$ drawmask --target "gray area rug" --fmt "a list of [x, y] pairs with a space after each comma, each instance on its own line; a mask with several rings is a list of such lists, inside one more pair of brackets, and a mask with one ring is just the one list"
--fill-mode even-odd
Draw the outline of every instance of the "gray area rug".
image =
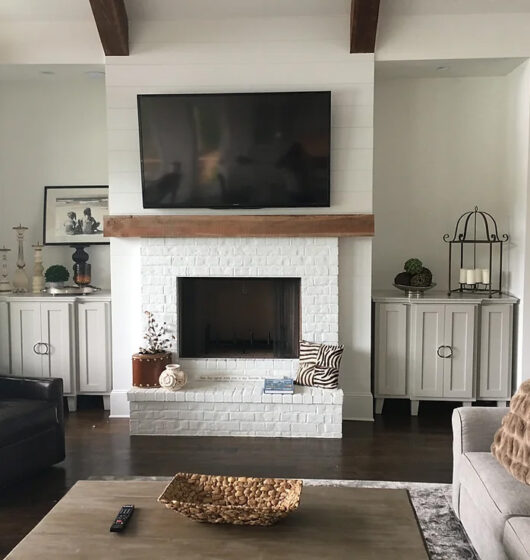
[[[322, 485], [340, 487], [380, 488], [401, 489], [408, 490], [414, 508], [432, 560], [480, 560], [451, 506], [451, 484], [414, 483], [374, 481], [304, 479], [304, 485]], [[122, 477], [106, 476], [104, 477], [90, 477], [90, 480], [140, 480], [169, 481], [172, 477]]]

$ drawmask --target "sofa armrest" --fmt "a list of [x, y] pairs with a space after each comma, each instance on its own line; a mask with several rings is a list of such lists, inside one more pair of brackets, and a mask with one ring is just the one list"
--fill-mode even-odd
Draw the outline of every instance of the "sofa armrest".
[[470, 452], [489, 452], [495, 433], [500, 427], [504, 416], [509, 412], [509, 408], [483, 407], [463, 407], [454, 409], [452, 417], [453, 441], [453, 486], [452, 490], [453, 508], [459, 517], [460, 478], [459, 473], [460, 460], [463, 454]]
[[63, 380], [59, 378], [38, 378], [7, 376], [0, 376], [0, 396], [6, 398], [21, 398], [52, 401], [56, 401], [63, 398]]
[[48, 401], [54, 403], [57, 411], [57, 419], [60, 426], [63, 427], [64, 421], [63, 390], [63, 380], [59, 378], [39, 378], [8, 376], [0, 376], [0, 398], [16, 398], [42, 400]]
[[500, 428], [503, 417], [509, 412], [509, 408], [502, 407], [462, 407], [454, 410], [452, 418], [453, 436], [453, 451], [454, 455], [458, 455], [469, 452], [489, 452], [496, 431]]

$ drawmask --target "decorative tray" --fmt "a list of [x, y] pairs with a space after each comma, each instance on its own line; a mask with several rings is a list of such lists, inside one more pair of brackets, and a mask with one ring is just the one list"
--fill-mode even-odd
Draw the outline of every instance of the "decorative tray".
[[56, 288], [52, 287], [48, 288], [42, 291], [51, 295], [88, 295], [101, 290], [99, 288], [91, 286], [65, 286], [61, 288]]
[[258, 525], [265, 526], [272, 525], [298, 508], [302, 486], [301, 480], [221, 476], [184, 473], [177, 473], [158, 499], [162, 503], [168, 508], [200, 522], [221, 523], [240, 525]]
[[397, 288], [405, 292], [410, 297], [422, 297], [425, 291], [429, 290], [436, 286], [436, 283], [433, 283], [429, 286], [422, 286], [424, 287], [417, 286], [403, 285], [394, 283], [393, 285]]

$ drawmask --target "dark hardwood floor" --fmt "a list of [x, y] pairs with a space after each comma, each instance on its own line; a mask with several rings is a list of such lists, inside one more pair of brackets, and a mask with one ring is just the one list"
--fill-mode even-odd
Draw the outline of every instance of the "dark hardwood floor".
[[0, 489], [0, 556], [7, 554], [43, 517], [76, 481], [93, 476], [113, 475], [118, 476], [145, 475], [169, 476], [179, 471], [256, 476], [439, 482], [450, 482], [452, 467], [450, 418], [453, 405], [446, 403], [423, 403], [418, 417], [409, 417], [407, 401], [387, 401], [383, 414], [373, 422], [344, 422], [344, 436], [342, 440], [190, 437], [129, 437], [128, 420], [111, 418], [101, 409], [82, 409], [66, 418], [67, 457], [64, 462], [32, 477]]

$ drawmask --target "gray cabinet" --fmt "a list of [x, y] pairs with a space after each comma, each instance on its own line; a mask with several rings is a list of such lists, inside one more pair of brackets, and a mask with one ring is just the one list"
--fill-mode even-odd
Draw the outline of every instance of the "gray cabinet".
[[481, 323], [480, 370], [479, 374], [478, 397], [485, 400], [499, 400], [506, 399], [511, 393], [512, 342], [513, 330], [513, 305], [509, 304], [488, 305], [482, 308]]
[[27, 294], [13, 294], [0, 301], [0, 364], [3, 372], [21, 376], [36, 377], [59, 377], [63, 379], [64, 394], [68, 397], [69, 410], [76, 410], [77, 394], [103, 395], [105, 409], [109, 408], [109, 396], [112, 386], [111, 355], [110, 296], [56, 297]]
[[415, 305], [411, 311], [413, 319], [410, 339], [411, 343], [410, 393], [413, 398], [430, 397], [443, 397], [444, 360], [438, 350], [444, 346], [444, 307], [439, 305]]
[[374, 355], [376, 371], [379, 373], [376, 377], [376, 391], [378, 395], [399, 397], [407, 395], [407, 333], [408, 311], [406, 306], [399, 304], [382, 304], [376, 307], [376, 325], [378, 344]]
[[73, 304], [59, 301], [41, 302], [23, 302], [18, 301], [10, 303], [10, 338], [12, 362], [12, 371], [13, 375], [40, 377], [62, 377], [64, 393], [70, 396], [74, 391], [74, 381], [73, 376], [74, 366], [73, 321]]
[[512, 377], [513, 305], [518, 301], [509, 295], [487, 300], [479, 296], [449, 297], [442, 294], [427, 295], [420, 299], [411, 299], [390, 295], [379, 295], [375, 292], [374, 296], [375, 306], [374, 353], [374, 392], [376, 400], [376, 413], [381, 413], [385, 398], [409, 398], [411, 402], [411, 414], [417, 414], [420, 400], [444, 400], [461, 401], [468, 405], [477, 400], [495, 400], [502, 404], [511, 397]]
[[106, 393], [110, 392], [111, 378], [110, 319], [110, 303], [106, 302], [86, 300], [78, 304], [78, 343], [79, 365], [79, 393]]

